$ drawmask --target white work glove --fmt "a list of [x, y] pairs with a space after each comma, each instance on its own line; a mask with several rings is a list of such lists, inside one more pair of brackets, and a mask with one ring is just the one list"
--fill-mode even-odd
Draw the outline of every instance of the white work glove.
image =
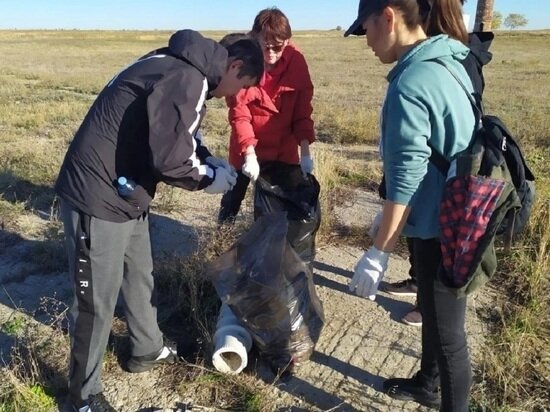
[[350, 291], [355, 292], [358, 296], [367, 297], [374, 302], [379, 284], [383, 277], [386, 269], [390, 253], [381, 251], [373, 246], [365, 252], [355, 267], [355, 272], [349, 286]]
[[214, 157], [215, 156], [210, 156], [205, 159], [206, 163], [214, 167], [215, 168], [221, 168], [225, 169], [237, 178], [236, 169], [231, 165], [230, 165], [228, 161], [222, 158]]
[[236, 182], [236, 176], [225, 168], [219, 167], [215, 169], [215, 176], [213, 182], [203, 190], [207, 193], [210, 194], [224, 193], [232, 189]]
[[311, 156], [309, 155], [303, 155], [300, 160], [300, 164], [302, 171], [304, 175], [310, 174], [313, 172], [314, 166], [314, 162]]
[[374, 240], [377, 234], [381, 224], [383, 215], [383, 211], [377, 213], [374, 219], [368, 232], [369, 237]]
[[259, 176], [260, 171], [260, 167], [255, 154], [251, 153], [245, 156], [245, 162], [242, 168], [242, 173], [247, 176], [253, 181], [256, 181]]

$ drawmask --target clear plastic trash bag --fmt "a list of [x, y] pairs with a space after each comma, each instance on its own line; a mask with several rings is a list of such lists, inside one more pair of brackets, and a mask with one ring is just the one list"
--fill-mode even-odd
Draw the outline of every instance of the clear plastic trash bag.
[[292, 371], [293, 368], [309, 358], [319, 338], [324, 322], [324, 315], [321, 302], [316, 293], [309, 266], [300, 259], [287, 240], [288, 222], [285, 211], [262, 216], [253, 225], [228, 251], [217, 259], [209, 266], [207, 273], [223, 303], [227, 304], [242, 324], [250, 333], [261, 356], [268, 361], [274, 372]]

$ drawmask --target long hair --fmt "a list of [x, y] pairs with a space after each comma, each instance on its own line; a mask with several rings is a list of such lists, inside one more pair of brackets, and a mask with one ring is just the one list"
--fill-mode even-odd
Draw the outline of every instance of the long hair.
[[427, 35], [432, 36], [442, 34], [446, 34], [450, 37], [462, 42], [466, 45], [468, 44], [468, 33], [464, 23], [462, 13], [461, 0], [432, 0], [431, 5], [431, 9], [424, 27]]
[[450, 37], [468, 45], [468, 35], [462, 15], [462, 8], [463, 0], [383, 0], [378, 2], [377, 14], [380, 14], [385, 7], [390, 6], [397, 8], [402, 12], [406, 26], [411, 30], [421, 25], [428, 36], [433, 36], [441, 34], [446, 34]]

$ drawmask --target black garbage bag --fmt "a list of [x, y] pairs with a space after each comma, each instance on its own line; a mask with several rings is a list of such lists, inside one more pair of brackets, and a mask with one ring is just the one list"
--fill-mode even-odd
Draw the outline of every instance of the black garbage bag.
[[278, 212], [258, 219], [249, 230], [228, 251], [213, 262], [207, 269], [207, 275], [214, 285], [222, 301], [228, 305], [244, 327], [250, 332], [261, 356], [268, 361], [274, 372], [281, 372], [290, 370], [309, 358], [320, 335], [324, 322], [324, 315], [322, 305], [316, 293], [309, 267], [300, 259], [287, 240], [288, 223], [286, 213]]
[[280, 162], [270, 162], [262, 164], [260, 176], [256, 183], [254, 201], [254, 215], [255, 219], [274, 212], [287, 211], [288, 227], [287, 239], [296, 252], [305, 263], [311, 266], [315, 256], [315, 237], [321, 221], [321, 211], [319, 201], [320, 185], [312, 174], [304, 176], [299, 165], [292, 165]]

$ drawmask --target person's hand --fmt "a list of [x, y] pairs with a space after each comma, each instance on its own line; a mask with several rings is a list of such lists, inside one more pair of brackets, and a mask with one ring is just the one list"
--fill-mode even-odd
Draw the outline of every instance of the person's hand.
[[213, 182], [203, 190], [207, 193], [210, 194], [224, 193], [232, 189], [236, 182], [236, 176], [225, 168], [219, 167], [215, 169], [215, 176]]
[[212, 156], [210, 156], [205, 159], [206, 164], [207, 163], [215, 167], [221, 167], [227, 169], [231, 168], [232, 167], [228, 162], [227, 160], [220, 158]]
[[365, 252], [355, 267], [355, 272], [349, 286], [350, 292], [355, 292], [358, 296], [367, 297], [371, 300], [375, 300], [377, 290], [386, 270], [390, 253], [381, 251], [373, 246]]
[[245, 162], [242, 168], [242, 173], [247, 176], [253, 181], [256, 181], [259, 176], [260, 171], [260, 167], [255, 154], [254, 153], [250, 153], [245, 155]]
[[369, 237], [374, 240], [377, 234], [381, 224], [383, 215], [382, 211], [381, 211], [379, 212], [378, 212], [374, 219], [368, 232]]
[[214, 157], [215, 156], [210, 156], [205, 159], [206, 164], [207, 163], [215, 168], [221, 168], [225, 169], [235, 176], [236, 177], [237, 176], [235, 168], [231, 165], [230, 165], [228, 161], [222, 158]]
[[300, 161], [300, 166], [303, 174], [305, 175], [310, 174], [313, 172], [314, 166], [314, 162], [311, 156], [309, 155], [302, 155]]

